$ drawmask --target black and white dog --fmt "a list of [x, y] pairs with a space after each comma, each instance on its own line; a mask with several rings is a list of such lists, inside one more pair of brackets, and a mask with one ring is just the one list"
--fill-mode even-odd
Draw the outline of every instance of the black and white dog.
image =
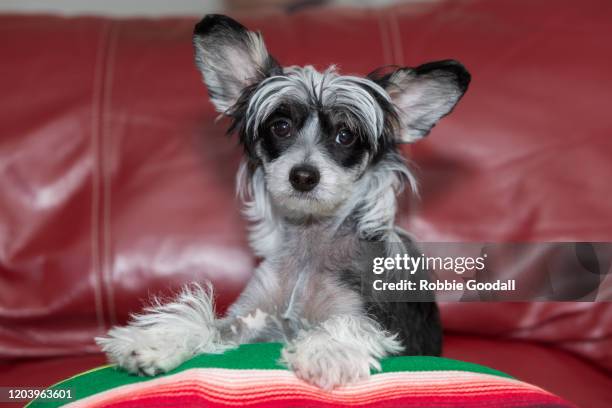
[[[106, 337], [96, 339], [111, 361], [130, 372], [148, 375], [168, 371], [197, 353], [216, 353], [245, 342], [283, 341], [282, 361], [302, 379], [327, 389], [368, 377], [371, 368], [379, 369], [379, 359], [392, 354], [439, 355], [441, 350], [441, 327], [436, 304], [430, 296], [423, 302], [388, 302], [375, 294], [366, 297], [361, 289], [361, 277], [373, 269], [359, 260], [376, 243], [385, 257], [400, 251], [412, 253], [416, 250], [409, 237], [395, 226], [396, 197], [407, 181], [414, 190], [416, 182], [398, 151], [397, 144], [413, 142], [427, 135], [436, 122], [451, 111], [467, 89], [471, 77], [461, 64], [450, 60], [430, 63], [413, 68], [380, 69], [365, 77], [342, 75], [332, 66], [321, 73], [311, 66], [282, 67], [267, 51], [261, 35], [224, 16], [209, 15], [196, 25], [193, 40], [197, 63], [215, 108], [233, 121], [230, 130], [238, 133], [246, 154], [238, 175], [239, 190], [246, 204], [245, 214], [252, 223], [250, 241], [256, 254], [263, 259], [246, 288], [224, 318], [215, 318], [210, 286], [188, 286], [172, 303], [156, 303], [124, 327], [113, 328]], [[391, 273], [386, 279], [403, 279], [402, 273]]]

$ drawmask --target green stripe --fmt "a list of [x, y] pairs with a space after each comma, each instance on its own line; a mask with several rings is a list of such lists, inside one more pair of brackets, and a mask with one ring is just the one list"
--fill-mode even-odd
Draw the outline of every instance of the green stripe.
[[[277, 343], [258, 343], [256, 344], [246, 344], [222, 354], [209, 354], [197, 356], [164, 375], [170, 375], [193, 368], [261, 369], [287, 369], [278, 363], [282, 345]], [[111, 366], [107, 366], [91, 370], [68, 379], [54, 385], [51, 389], [71, 389], [73, 399], [66, 401], [50, 401], [36, 400], [26, 406], [30, 408], [47, 408], [58, 407], [65, 403], [91, 396], [100, 392], [124, 385], [147, 381], [151, 377], [141, 377], [130, 375]], [[439, 357], [421, 356], [403, 356], [386, 358], [381, 361], [382, 372], [419, 371], [464, 371], [488, 374], [510, 378], [507, 374], [481, 365]]]

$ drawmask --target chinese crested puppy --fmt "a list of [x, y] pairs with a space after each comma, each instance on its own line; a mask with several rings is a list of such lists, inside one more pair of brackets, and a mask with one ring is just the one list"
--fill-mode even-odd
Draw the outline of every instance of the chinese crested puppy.
[[[252, 225], [249, 242], [262, 261], [245, 289], [223, 318], [215, 318], [210, 286], [191, 285], [169, 304], [154, 303], [124, 327], [113, 328], [106, 337], [96, 339], [111, 361], [129, 372], [150, 375], [168, 371], [198, 353], [217, 353], [241, 343], [269, 341], [284, 343], [282, 362], [307, 382], [328, 389], [369, 377], [370, 369], [380, 369], [379, 359], [388, 355], [440, 355], [442, 334], [437, 307], [431, 294], [424, 294], [420, 301], [396, 302], [362, 289], [362, 277], [372, 273], [371, 256], [390, 256], [417, 251], [409, 236], [394, 226], [396, 197], [406, 182], [414, 189], [415, 181], [398, 151], [398, 144], [414, 142], [427, 135], [438, 120], [450, 112], [468, 87], [470, 75], [460, 63], [448, 60], [418, 66], [380, 69], [365, 77], [342, 75], [333, 67], [321, 72], [312, 67], [283, 67], [268, 52], [261, 36], [223, 15], [209, 15], [196, 25], [194, 35], [195, 59], [215, 108], [232, 121], [230, 131], [238, 133], [246, 154], [238, 175], [239, 190], [246, 204], [245, 213]], [[382, 278], [390, 281], [427, 277], [426, 270], [407, 277], [405, 271], [391, 271]]]

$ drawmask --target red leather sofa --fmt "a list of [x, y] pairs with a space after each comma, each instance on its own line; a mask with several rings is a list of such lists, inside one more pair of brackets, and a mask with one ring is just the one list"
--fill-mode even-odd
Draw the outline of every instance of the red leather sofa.
[[[127, 20], [1, 15], [0, 30], [0, 386], [43, 386], [105, 362], [91, 339], [140, 309], [149, 294], [169, 294], [186, 281], [210, 279], [215, 284], [220, 312], [232, 302], [250, 276], [256, 262], [246, 244], [245, 226], [234, 192], [234, 179], [241, 152], [235, 139], [225, 136], [226, 123], [214, 121], [216, 117], [192, 60], [191, 34], [195, 19]], [[403, 207], [398, 222], [423, 241], [612, 241], [612, 122], [610, 118], [612, 5], [609, 1], [522, 0], [475, 0], [408, 4], [387, 9], [312, 9], [289, 15], [234, 16], [264, 34], [270, 51], [285, 65], [309, 63], [321, 68], [336, 62], [344, 72], [364, 74], [384, 64], [414, 65], [434, 59], [454, 58], [463, 62], [473, 74], [472, 86], [452, 116], [445, 118], [426, 140], [404, 150], [418, 167], [422, 188], [420, 201]], [[489, 365], [547, 389], [583, 407], [612, 407], [612, 303], [455, 303], [442, 305], [446, 356]]]

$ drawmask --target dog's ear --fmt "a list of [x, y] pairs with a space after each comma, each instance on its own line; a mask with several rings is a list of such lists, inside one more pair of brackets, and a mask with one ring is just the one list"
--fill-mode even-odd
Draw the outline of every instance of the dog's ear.
[[268, 53], [261, 34], [247, 30], [243, 25], [226, 16], [213, 14], [206, 16], [195, 26], [193, 40], [196, 64], [202, 74], [211, 99], [217, 110], [222, 113], [227, 113], [238, 99], [243, 89], [260, 81], [267, 76], [283, 72], [280, 66]]
[[394, 69], [391, 73], [384, 73], [384, 68], [373, 72], [367, 76], [383, 87], [387, 92], [398, 110], [401, 128], [397, 142], [402, 143], [409, 143], [414, 142], [426, 136], [435, 125], [439, 119], [450, 113], [467, 89], [471, 78], [467, 70], [459, 62], [451, 60], [445, 60], [425, 64], [414, 68], [403, 67]]

